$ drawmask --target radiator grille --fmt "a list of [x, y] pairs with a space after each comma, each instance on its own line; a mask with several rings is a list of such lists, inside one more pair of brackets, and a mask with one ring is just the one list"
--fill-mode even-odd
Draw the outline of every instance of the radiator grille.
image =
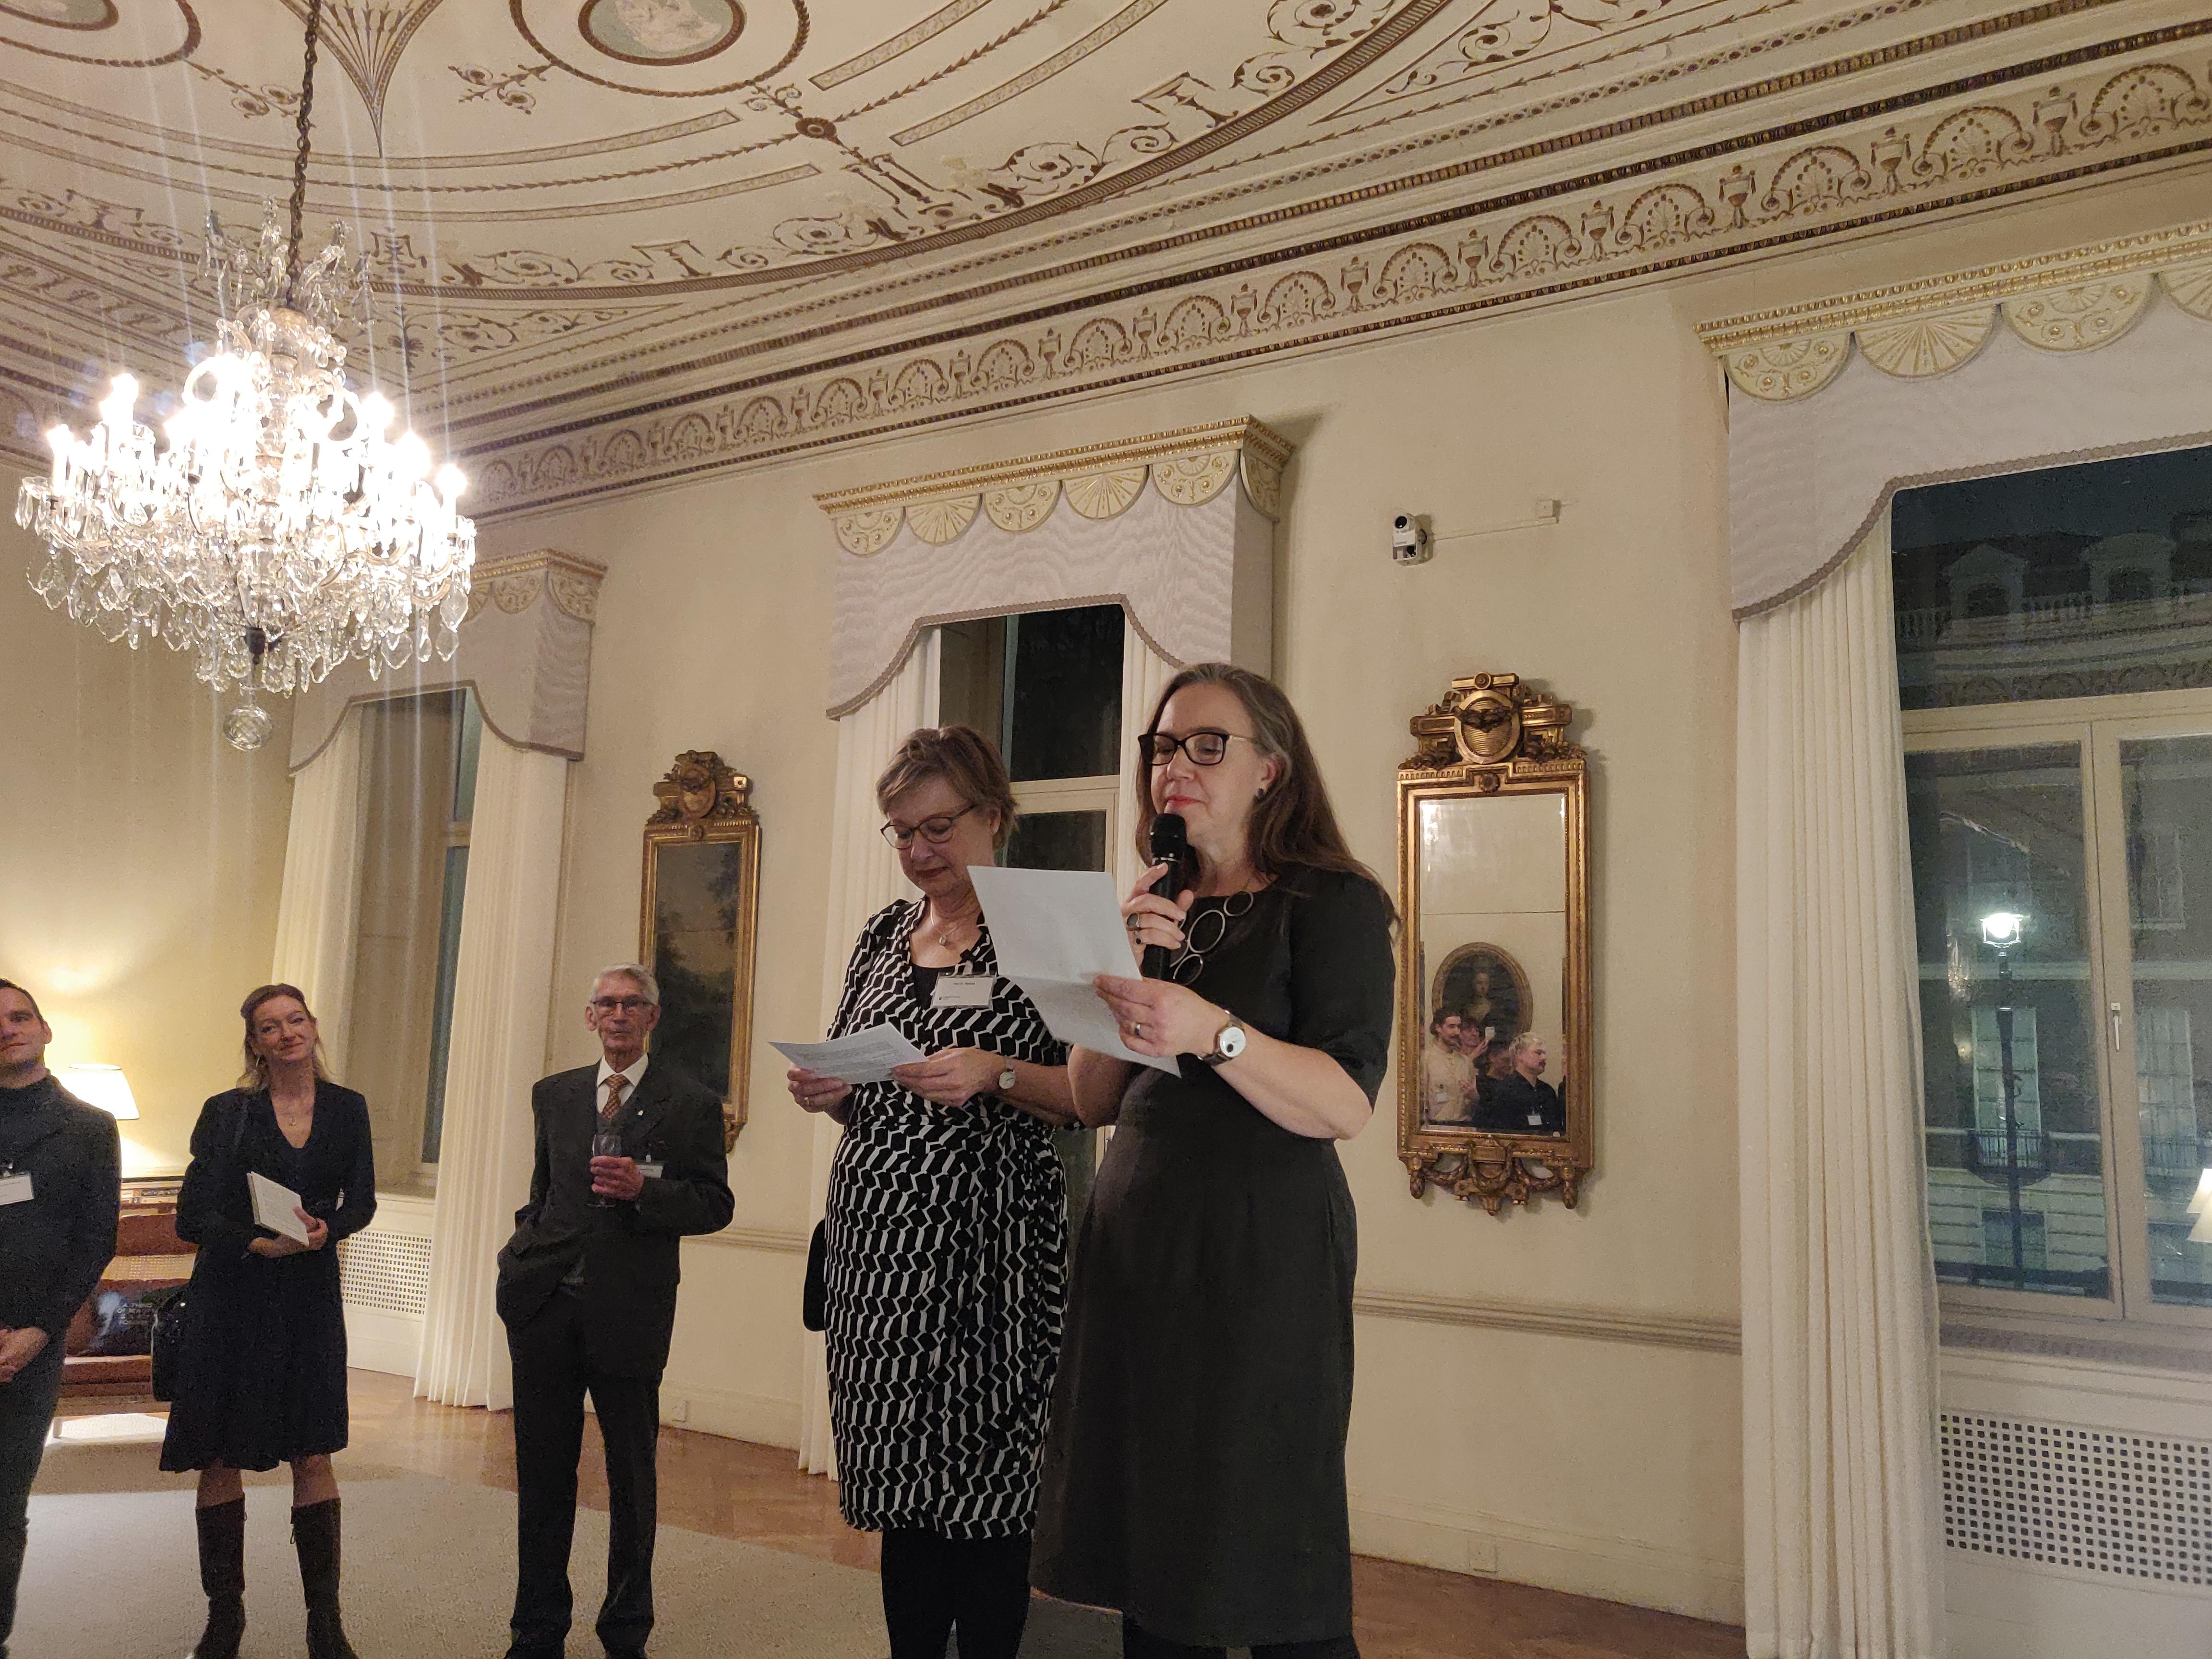
[[2212, 1584], [2212, 1443], [1946, 1412], [1939, 1419], [1946, 1541], [1951, 1548], [2183, 1586]]
[[343, 1301], [350, 1304], [382, 1312], [418, 1316], [425, 1313], [433, 1240], [427, 1237], [380, 1231], [373, 1228], [341, 1241], [339, 1247]]

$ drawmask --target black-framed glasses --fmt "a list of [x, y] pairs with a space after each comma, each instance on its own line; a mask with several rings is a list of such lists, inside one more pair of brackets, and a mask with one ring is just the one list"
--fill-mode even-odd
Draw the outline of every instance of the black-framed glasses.
[[1180, 737], [1158, 731], [1144, 734], [1139, 740], [1140, 751], [1150, 766], [1166, 764], [1179, 750], [1198, 766], [1218, 765], [1226, 757], [1228, 744], [1233, 739], [1252, 742], [1251, 738], [1215, 729], [1200, 729]]
[[592, 999], [590, 1006], [603, 1014], [618, 1012], [637, 1013], [653, 1005], [643, 997], [632, 995], [620, 998], [603, 997]]
[[880, 833], [896, 848], [903, 850], [910, 847], [917, 836], [932, 846], [941, 845], [949, 839], [957, 821], [975, 809], [971, 804], [953, 813], [933, 817], [912, 826], [902, 826], [887, 821], [880, 828]]

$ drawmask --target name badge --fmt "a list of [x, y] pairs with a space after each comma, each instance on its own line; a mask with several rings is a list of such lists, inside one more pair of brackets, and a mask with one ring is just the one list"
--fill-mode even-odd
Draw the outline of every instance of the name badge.
[[1539, 1111], [1528, 1114], [1526, 1122], [1532, 1127], [1540, 1127], [1543, 1121], [1542, 1114]]
[[31, 1201], [34, 1196], [33, 1177], [28, 1172], [22, 1172], [0, 1176], [0, 1206]]
[[992, 1006], [996, 981], [994, 976], [985, 975], [957, 975], [945, 974], [936, 980], [932, 1005], [936, 1009], [987, 1009]]
[[638, 1161], [637, 1167], [641, 1175], [647, 1178], [658, 1179], [662, 1177], [664, 1167], [662, 1163], [656, 1161]]

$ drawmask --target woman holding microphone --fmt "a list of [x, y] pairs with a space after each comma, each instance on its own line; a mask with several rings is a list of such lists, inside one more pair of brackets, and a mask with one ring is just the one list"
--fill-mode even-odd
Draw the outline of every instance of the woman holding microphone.
[[[192, 1659], [234, 1659], [244, 1632], [244, 1494], [240, 1471], [292, 1466], [292, 1527], [307, 1606], [309, 1659], [356, 1659], [342, 1626], [339, 1605], [339, 1497], [330, 1455], [348, 1444], [347, 1348], [336, 1243], [369, 1224], [376, 1206], [371, 1128], [364, 1097], [328, 1079], [315, 1021], [298, 988], [280, 983], [257, 988], [242, 1004], [246, 1070], [237, 1086], [207, 1101], [191, 1137], [191, 1158], [179, 1193], [176, 1231], [196, 1247], [181, 1370], [160, 1462], [165, 1471], [199, 1470], [196, 1516], [208, 1621]], [[256, 1172], [299, 1194], [306, 1243], [257, 1226], [248, 1176]]]
[[1152, 945], [1167, 951], [1167, 977], [1103, 977], [1098, 984], [1131, 1050], [1178, 1060], [1173, 1074], [1075, 1048], [1070, 1063], [1077, 1112], [1087, 1125], [1115, 1125], [1076, 1245], [1062, 1358], [1044, 1464], [1032, 1580], [1048, 1595], [1122, 1611], [1122, 1648], [1130, 1659], [1167, 1659], [1249, 1646], [1258, 1659], [1354, 1659], [1344, 1452], [1352, 1392], [1355, 1215], [1334, 1146], [1366, 1125], [1386, 1066], [1393, 1010], [1392, 903], [1343, 841], [1297, 714], [1278, 687], [1250, 672], [1212, 663], [1184, 670], [1170, 683], [1139, 747], [1139, 847], [1159, 813], [1183, 817], [1197, 870], [1173, 899], [1152, 893], [1166, 866], [1148, 869], [1123, 907], [1135, 957]]
[[920, 897], [891, 904], [870, 920], [851, 956], [832, 1038], [890, 1024], [927, 1056], [860, 1088], [799, 1067], [787, 1074], [794, 1100], [845, 1125], [833, 1168], [827, 1208], [827, 1356], [841, 1510], [849, 1526], [883, 1533], [880, 1586], [893, 1659], [942, 1659], [956, 1626], [962, 1659], [1014, 1659], [1026, 1619], [1037, 1462], [1061, 1333], [1066, 1191], [1048, 1129], [1074, 1121], [1065, 1054], [1031, 1001], [1002, 979], [969, 869], [993, 863], [1011, 834], [1017, 811], [1003, 762], [981, 733], [960, 725], [910, 733], [876, 785], [884, 831]]

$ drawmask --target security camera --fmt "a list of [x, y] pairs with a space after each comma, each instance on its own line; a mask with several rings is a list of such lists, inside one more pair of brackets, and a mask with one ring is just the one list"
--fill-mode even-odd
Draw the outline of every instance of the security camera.
[[1394, 562], [1402, 565], [1412, 565], [1428, 562], [1433, 551], [1429, 531], [1413, 514], [1400, 513], [1394, 516], [1391, 526], [1391, 556]]

